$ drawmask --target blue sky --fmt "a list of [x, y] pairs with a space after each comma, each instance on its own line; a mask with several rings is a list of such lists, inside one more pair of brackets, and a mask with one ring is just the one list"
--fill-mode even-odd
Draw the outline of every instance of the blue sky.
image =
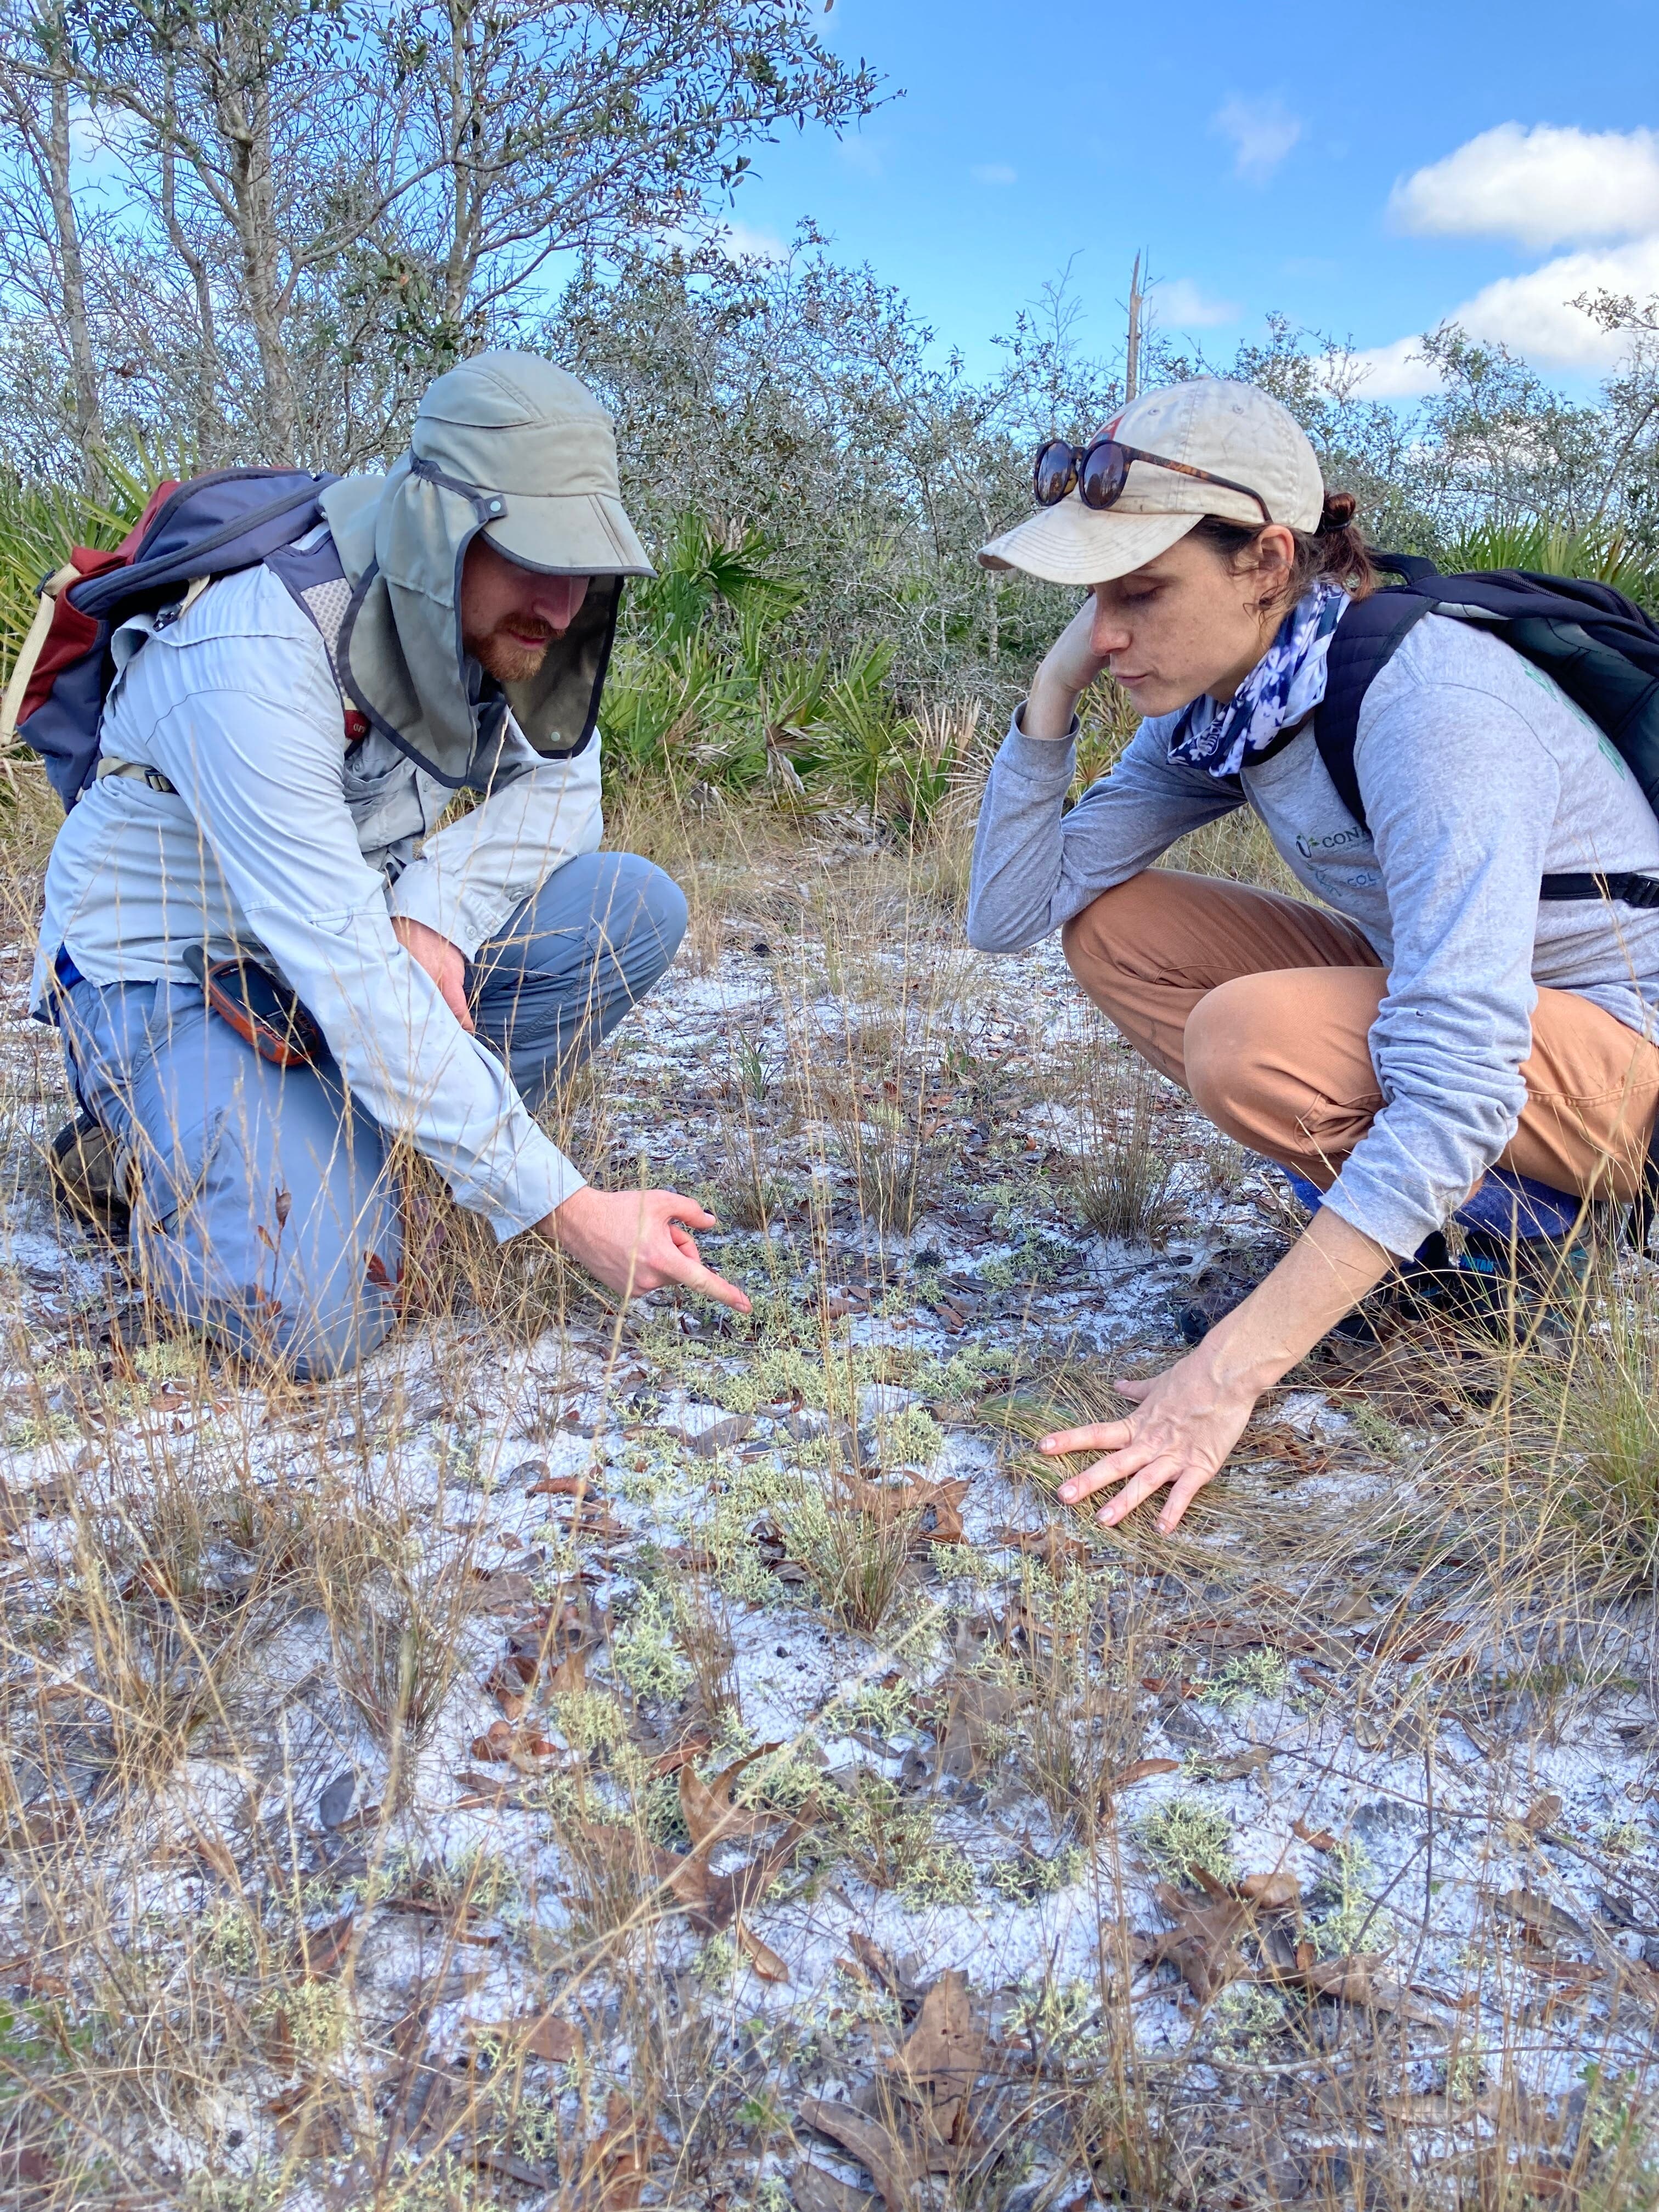
[[1604, 342], [1565, 301], [1603, 283], [1646, 295], [1659, 285], [1659, 19], [1650, 0], [1510, 1], [1400, 0], [1382, 9], [1197, 0], [1131, 9], [1060, 0], [836, 0], [822, 28], [840, 52], [868, 58], [903, 94], [841, 145], [820, 132], [763, 149], [732, 211], [739, 240], [785, 240], [803, 216], [832, 233], [841, 258], [867, 261], [977, 368], [990, 362], [989, 341], [1076, 252], [1073, 278], [1091, 343], [1121, 346], [1121, 302], [1136, 248], [1150, 251], [1158, 321], [1223, 360], [1275, 309], [1368, 349], [1377, 396], [1405, 396], [1423, 380], [1408, 358], [1414, 335], [1461, 308], [1483, 333], [1516, 343], [1558, 381], [1587, 389], [1608, 363]]

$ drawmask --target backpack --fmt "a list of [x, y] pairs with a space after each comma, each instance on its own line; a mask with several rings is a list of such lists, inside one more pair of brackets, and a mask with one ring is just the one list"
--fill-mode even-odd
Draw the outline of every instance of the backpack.
[[[1656, 813], [1659, 813], [1659, 626], [1615, 589], [1599, 582], [1507, 569], [1444, 576], [1430, 562], [1413, 556], [1376, 553], [1372, 561], [1407, 580], [1349, 605], [1331, 636], [1325, 696], [1316, 711], [1315, 738], [1322, 759], [1345, 805], [1363, 828], [1366, 819], [1352, 762], [1360, 708], [1368, 687], [1419, 620], [1432, 612], [1479, 623], [1550, 677], [1613, 744]], [[1659, 908], [1659, 875], [1547, 872], [1539, 896], [1547, 901], [1607, 899], [1638, 907]]]
[[[109, 645], [114, 629], [135, 615], [147, 612], [174, 619], [205, 583], [278, 556], [324, 521], [318, 496], [335, 478], [292, 469], [232, 468], [156, 488], [135, 527], [114, 550], [75, 548], [65, 565], [42, 581], [39, 611], [15, 664], [0, 708], [0, 747], [21, 735], [38, 755], [67, 812], [96, 776], [103, 704], [116, 674]], [[301, 592], [319, 580], [280, 558], [272, 564], [303, 611], [317, 623], [317, 609]], [[332, 579], [342, 574], [330, 539], [317, 553]], [[346, 713], [347, 741], [367, 733], [366, 718]]]

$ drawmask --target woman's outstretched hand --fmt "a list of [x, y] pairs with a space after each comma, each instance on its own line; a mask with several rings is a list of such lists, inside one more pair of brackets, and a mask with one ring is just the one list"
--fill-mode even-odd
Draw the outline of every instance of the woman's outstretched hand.
[[568, 1254], [606, 1286], [626, 1297], [672, 1284], [700, 1291], [744, 1315], [751, 1310], [746, 1294], [703, 1263], [690, 1230], [715, 1227], [715, 1218], [696, 1202], [670, 1190], [603, 1192], [588, 1186], [574, 1193], [538, 1224], [539, 1234]]
[[1170, 1488], [1157, 1523], [1164, 1534], [1175, 1530], [1194, 1498], [1216, 1474], [1243, 1433], [1259, 1395], [1242, 1384], [1223, 1385], [1209, 1369], [1201, 1348], [1150, 1381], [1118, 1380], [1114, 1388], [1135, 1406], [1133, 1413], [1118, 1420], [1060, 1431], [1041, 1439], [1040, 1450], [1052, 1456], [1092, 1450], [1105, 1455], [1061, 1483], [1057, 1495], [1067, 1504], [1079, 1504], [1116, 1480], [1124, 1484], [1097, 1516], [1106, 1526], [1114, 1526], [1158, 1490]]
[[1057, 1493], [1066, 1504], [1080, 1504], [1115, 1481], [1123, 1485], [1097, 1516], [1113, 1527], [1158, 1491], [1170, 1489], [1157, 1524], [1166, 1534], [1176, 1528], [1195, 1495], [1212, 1480], [1237, 1442], [1259, 1398], [1305, 1355], [1334, 1322], [1388, 1273], [1393, 1263], [1388, 1252], [1326, 1206], [1276, 1267], [1239, 1306], [1217, 1323], [1194, 1351], [1150, 1381], [1119, 1381], [1115, 1387], [1134, 1407], [1122, 1419], [1056, 1431], [1041, 1439], [1039, 1449], [1050, 1457], [1091, 1450], [1103, 1455], [1079, 1474], [1065, 1478]]

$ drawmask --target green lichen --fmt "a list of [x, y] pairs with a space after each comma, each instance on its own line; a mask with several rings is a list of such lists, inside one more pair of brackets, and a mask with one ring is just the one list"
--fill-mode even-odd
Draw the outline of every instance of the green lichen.
[[1211, 2017], [1218, 2051], [1259, 2065], [1267, 2063], [1287, 2024], [1284, 1999], [1276, 1993], [1249, 1982], [1236, 1982], [1224, 1988], [1214, 2000]]
[[681, 1697], [691, 1680], [691, 1671], [677, 1646], [672, 1612], [654, 1589], [641, 1589], [627, 1620], [612, 1638], [611, 1663], [615, 1674], [639, 1697], [664, 1703]]
[[1203, 1700], [1226, 1711], [1259, 1698], [1282, 1699], [1290, 1682], [1290, 1668], [1283, 1655], [1275, 1650], [1263, 1648], [1234, 1655], [1206, 1684], [1202, 1692]]
[[1095, 2025], [1100, 2012], [1099, 1992], [1077, 1978], [1062, 1983], [1030, 1978], [1021, 1983], [1007, 2014], [1006, 2034], [1036, 2043], [1053, 2061], [1073, 2065], [1088, 2063], [1098, 2051], [1102, 2039]]
[[1381, 1916], [1374, 1914], [1368, 1888], [1375, 1870], [1363, 1846], [1356, 1842], [1343, 1842], [1328, 1854], [1319, 1881], [1310, 1893], [1310, 1903], [1315, 1909], [1310, 1921], [1310, 1934], [1321, 1957], [1349, 1957], [1364, 1942], [1372, 1948], [1381, 1948], [1382, 1936], [1391, 1931], [1379, 1929]]
[[936, 1421], [922, 1408], [914, 1405], [895, 1413], [878, 1416], [875, 1424], [878, 1457], [884, 1466], [926, 1468], [938, 1457], [944, 1446], [944, 1434]]
[[1232, 1827], [1224, 1814], [1189, 1797], [1176, 1797], [1156, 1808], [1136, 1824], [1133, 1833], [1157, 1871], [1173, 1881], [1191, 1883], [1193, 1869], [1199, 1866], [1219, 1881], [1232, 1882], [1238, 1878], [1231, 1848]]
[[560, 1694], [550, 1700], [549, 1710], [550, 1723], [573, 1751], [587, 1754], [625, 1744], [629, 1739], [628, 1718], [614, 1695], [603, 1690], [585, 1689]]
[[901, 1900], [907, 1911], [915, 1911], [932, 1907], [972, 1905], [977, 1893], [975, 1869], [964, 1853], [958, 1849], [936, 1846], [921, 1852], [905, 1867], [898, 1887]]
[[1033, 1851], [1023, 1851], [1015, 1857], [996, 1861], [987, 1869], [985, 1879], [988, 1886], [1011, 1902], [1027, 1905], [1071, 1886], [1080, 1878], [1085, 1863], [1084, 1853], [1073, 1845], [1047, 1857]]

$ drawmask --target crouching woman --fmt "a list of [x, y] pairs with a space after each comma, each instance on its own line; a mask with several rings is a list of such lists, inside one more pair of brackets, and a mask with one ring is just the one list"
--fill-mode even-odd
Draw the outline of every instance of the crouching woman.
[[[1084, 454], [1053, 442], [1038, 456], [1036, 514], [984, 549], [982, 562], [1088, 589], [1089, 598], [1045, 658], [992, 769], [977, 831], [967, 932], [981, 950], [1018, 951], [1058, 929], [1074, 977], [1134, 1047], [1230, 1135], [1281, 1164], [1315, 1206], [1310, 1224], [1275, 1268], [1185, 1357], [1152, 1380], [1124, 1384], [1128, 1417], [1045, 1439], [1045, 1449], [1102, 1455], [1060, 1491], [1069, 1504], [1121, 1483], [1099, 1517], [1110, 1525], [1163, 1490], [1159, 1527], [1170, 1531], [1238, 1441], [1255, 1401], [1393, 1269], [1444, 1261], [1443, 1228], [1455, 1218], [1477, 1267], [1517, 1248], [1536, 1264], [1571, 1242], [1587, 1200], [1635, 1196], [1659, 1101], [1659, 912], [1604, 900], [1540, 905], [1545, 872], [1659, 872], [1659, 823], [1613, 747], [1545, 675], [1476, 625], [1431, 614], [1417, 623], [1364, 694], [1353, 759], [1367, 826], [1344, 808], [1313, 736], [1331, 635], [1348, 603], [1376, 583], [1347, 497], [1326, 495], [1314, 451], [1290, 414], [1253, 386], [1200, 379], [1136, 400]], [[1248, 805], [1316, 904], [1153, 865], [1182, 834]], [[1109, 669], [1145, 718], [1115, 767], [1067, 811], [1079, 695]]]

